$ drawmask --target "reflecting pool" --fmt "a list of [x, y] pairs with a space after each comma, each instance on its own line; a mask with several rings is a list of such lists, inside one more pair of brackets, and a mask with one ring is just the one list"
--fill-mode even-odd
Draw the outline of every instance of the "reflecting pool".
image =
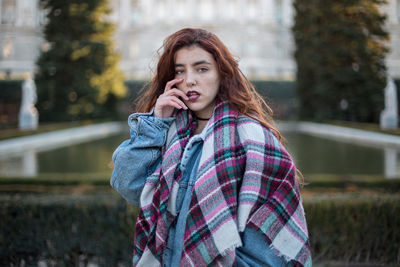
[[94, 173], [111, 174], [110, 164], [113, 151], [119, 144], [123, 140], [128, 139], [128, 133], [126, 134], [118, 134], [105, 138], [89, 142], [82, 143], [42, 152], [30, 151], [26, 151], [23, 155], [6, 158], [0, 158], [0, 176], [35, 176], [48, 173]]
[[[400, 176], [398, 155], [399, 151], [388, 148], [373, 147], [323, 138], [301, 133], [291, 132], [283, 132], [286, 142], [286, 146], [292, 155], [298, 168], [306, 175], [311, 174], [363, 175], [383, 175], [387, 177], [396, 177]], [[96, 173], [111, 174], [110, 162], [113, 151], [122, 141], [128, 138], [128, 133], [116, 135], [99, 140], [75, 145], [44, 152], [27, 151], [21, 156], [10, 158], [0, 159], [0, 176], [35, 176], [48, 173]]]
[[305, 174], [317, 174], [321, 173], [328, 174], [345, 174], [356, 175], [360, 174], [373, 175], [381, 175], [385, 173], [384, 167], [385, 163], [385, 150], [381, 148], [365, 146], [348, 142], [343, 142], [326, 138], [318, 137], [296, 132], [285, 132], [283, 134], [286, 140], [286, 146], [295, 160], [297, 167]]

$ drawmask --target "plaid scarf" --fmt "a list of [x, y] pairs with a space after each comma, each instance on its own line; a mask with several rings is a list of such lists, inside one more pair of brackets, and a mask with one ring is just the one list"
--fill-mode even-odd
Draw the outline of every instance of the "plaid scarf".
[[[224, 266], [235, 265], [235, 248], [242, 245], [239, 233], [244, 231], [245, 227], [252, 227], [264, 235], [271, 248], [287, 260], [294, 260], [297, 266], [311, 266], [311, 259], [307, 228], [298, 186], [295, 176], [296, 169], [290, 156], [271, 132], [256, 121], [231, 109], [227, 103], [222, 102], [216, 105], [213, 116], [207, 125], [200, 163], [188, 214], [184, 238], [184, 246], [180, 266]], [[168, 239], [169, 228], [177, 218], [173, 208], [168, 206], [171, 201], [170, 197], [173, 191], [179, 188], [179, 182], [182, 176], [179, 166], [185, 147], [196, 128], [196, 122], [190, 112], [178, 111], [169, 130], [166, 146], [163, 150], [162, 164], [146, 181], [141, 197], [141, 206], [136, 224], [134, 256], [133, 260], [134, 266], [160, 266], [164, 249]]]

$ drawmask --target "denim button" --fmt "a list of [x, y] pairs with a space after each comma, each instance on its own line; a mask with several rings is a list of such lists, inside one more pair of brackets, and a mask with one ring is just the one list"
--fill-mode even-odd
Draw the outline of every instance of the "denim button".
[[166, 247], [163, 254], [163, 260], [162, 258], [163, 263], [162, 265], [163, 267], [167, 267], [169, 262], [171, 261], [170, 256], [171, 256], [170, 253], [170, 249], [167, 247]]

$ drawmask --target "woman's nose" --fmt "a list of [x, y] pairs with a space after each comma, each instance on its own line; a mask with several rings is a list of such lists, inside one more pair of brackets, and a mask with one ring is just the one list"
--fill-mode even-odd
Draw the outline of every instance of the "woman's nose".
[[196, 80], [193, 74], [191, 73], [187, 73], [187, 74], [185, 78], [185, 79], [187, 86], [194, 86], [196, 84]]

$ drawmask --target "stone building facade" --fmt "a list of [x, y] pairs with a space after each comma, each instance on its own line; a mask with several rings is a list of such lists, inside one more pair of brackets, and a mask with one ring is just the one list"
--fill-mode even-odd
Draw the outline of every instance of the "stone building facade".
[[[129, 79], [145, 79], [149, 77], [157, 60], [157, 52], [166, 36], [183, 27], [201, 27], [216, 33], [229, 48], [238, 60], [242, 71], [252, 79], [293, 79], [296, 67], [292, 56], [294, 45], [291, 33], [294, 13], [291, 0], [110, 0], [113, 12], [109, 18], [117, 25], [115, 37], [117, 48], [121, 55], [121, 68]], [[44, 47], [42, 36], [42, 29], [45, 22], [45, 14], [39, 5], [39, 0], [0, 0], [0, 75], [21, 75], [22, 73], [34, 71], [36, 58]], [[387, 28], [391, 34], [391, 52], [387, 59], [390, 74], [395, 77], [400, 78], [400, 0], [389, 0], [389, 4], [383, 8], [388, 16]]]

